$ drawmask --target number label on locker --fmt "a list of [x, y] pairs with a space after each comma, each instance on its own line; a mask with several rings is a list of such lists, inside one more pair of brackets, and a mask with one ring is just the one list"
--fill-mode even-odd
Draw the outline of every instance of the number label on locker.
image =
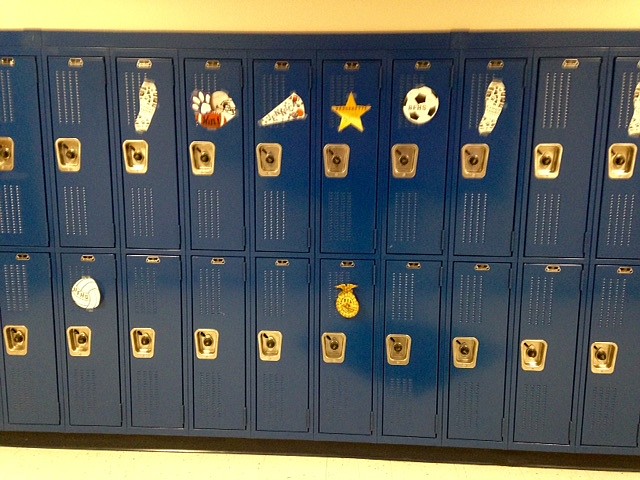
[[240, 60], [228, 59], [211, 60], [203, 59], [186, 59], [185, 66], [187, 144], [189, 163], [189, 191], [191, 231], [191, 244], [193, 249], [243, 250], [245, 246], [243, 150], [243, 120], [242, 116], [243, 86], [242, 64]]

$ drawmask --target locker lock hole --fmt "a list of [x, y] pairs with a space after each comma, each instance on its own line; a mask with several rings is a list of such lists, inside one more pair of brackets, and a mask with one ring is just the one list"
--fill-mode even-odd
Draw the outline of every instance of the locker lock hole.
[[8, 137], [0, 137], [0, 172], [8, 172], [14, 170], [14, 142], [12, 138]]

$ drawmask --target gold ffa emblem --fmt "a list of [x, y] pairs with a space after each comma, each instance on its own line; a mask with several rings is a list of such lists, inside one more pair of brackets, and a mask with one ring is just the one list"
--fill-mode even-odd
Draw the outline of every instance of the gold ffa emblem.
[[336, 288], [341, 290], [336, 299], [336, 308], [339, 314], [343, 317], [349, 319], [353, 318], [358, 314], [360, 307], [359, 303], [353, 291], [358, 286], [354, 284], [341, 284], [336, 286]]

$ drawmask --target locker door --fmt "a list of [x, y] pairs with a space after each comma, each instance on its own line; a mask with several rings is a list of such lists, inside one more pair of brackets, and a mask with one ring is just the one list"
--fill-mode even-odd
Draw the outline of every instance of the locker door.
[[42, 149], [40, 127], [41, 123], [36, 62], [35, 57], [3, 57], [0, 63], [0, 243], [7, 245], [47, 246], [49, 242], [47, 222]]
[[117, 63], [119, 112], [121, 145], [120, 156], [123, 166], [124, 199], [126, 232], [126, 246], [130, 248], [180, 248], [180, 230], [178, 208], [176, 133], [174, 110], [174, 73], [172, 60], [167, 58], [140, 59], [132, 58], [118, 58]]
[[448, 135], [453, 61], [448, 59], [430, 61], [396, 60], [393, 67], [393, 89], [391, 123], [391, 149], [388, 153], [389, 170], [389, 181], [387, 235], [387, 253], [440, 254], [442, 250], [446, 162], [448, 147]]
[[327, 253], [336, 252], [371, 253], [375, 251], [376, 233], [376, 184], [378, 148], [378, 126], [381, 65], [376, 61], [325, 61], [323, 65], [322, 122], [322, 139], [323, 151], [322, 172], [321, 251]]
[[511, 256], [512, 243], [521, 133], [523, 101], [525, 86], [524, 76], [526, 64], [526, 59], [495, 60], [489, 59], [468, 59], [465, 65], [463, 109], [457, 167], [458, 175], [455, 239], [455, 253], [459, 255], [478, 255]]
[[241, 430], [245, 428], [246, 399], [245, 324], [245, 263], [243, 258], [235, 257], [214, 258], [208, 257], [192, 257], [192, 286], [193, 324], [192, 341], [194, 345], [193, 358], [193, 396], [194, 428]]
[[533, 143], [533, 150], [530, 154], [531, 167], [526, 230], [526, 256], [567, 257], [583, 257], [593, 153], [599, 92], [601, 58], [564, 59], [560, 58], [542, 58], [539, 63]]
[[121, 426], [122, 422], [121, 403], [119, 347], [121, 343], [118, 328], [117, 283], [115, 256], [111, 254], [81, 255], [76, 254], [62, 254], [62, 273], [64, 300], [65, 338], [58, 344], [66, 351], [67, 367], [69, 415], [71, 425]]
[[42, 253], [28, 254], [2, 253], [0, 259], [3, 271], [0, 287], [5, 294], [0, 297], [5, 375], [4, 384], [8, 410], [7, 424], [56, 425], [60, 424], [55, 344], [54, 321], [51, 287], [51, 269], [49, 255]]
[[509, 320], [509, 300], [510, 264], [503, 263], [481, 264], [455, 262], [454, 270], [451, 340], [452, 350], [450, 355], [449, 382], [448, 438], [491, 441], [501, 441], [504, 409], [507, 331]]
[[603, 180], [602, 200], [600, 214], [597, 254], [599, 258], [627, 258], [631, 259], [640, 257], [640, 224], [637, 219], [638, 215], [635, 208], [639, 198], [640, 184], [640, 175], [636, 167], [637, 151], [640, 144], [640, 108], [636, 109], [635, 93], [640, 84], [640, 70], [638, 66], [639, 58], [626, 58], [622, 57], [615, 60], [613, 87], [611, 97], [611, 107], [609, 115], [606, 163], [601, 173]]
[[437, 406], [440, 300], [440, 282], [441, 266], [440, 262], [388, 261], [386, 265], [385, 318], [384, 340], [385, 345], [382, 434], [416, 437], [435, 437]]
[[310, 174], [310, 127], [314, 112], [309, 111], [312, 99], [311, 95], [310, 62], [304, 60], [290, 61], [254, 60], [254, 95], [255, 155], [254, 166], [256, 187], [255, 196], [256, 222], [256, 250], [263, 251], [309, 252], [310, 239], [310, 206], [309, 202]]
[[106, 92], [105, 63], [102, 57], [71, 58], [67, 57], [49, 57], [48, 61], [53, 137], [49, 148], [54, 152], [60, 240], [62, 246], [114, 247], [114, 220], [112, 202], [111, 163], [110, 159], [108, 110]]
[[256, 291], [257, 347], [256, 388], [257, 412], [256, 416], [257, 430], [270, 431], [308, 432], [309, 364], [309, 263], [307, 259], [289, 259], [257, 258], [256, 263]]
[[578, 265], [547, 265], [525, 264], [523, 275], [522, 300], [520, 319], [520, 331], [516, 354], [517, 381], [516, 392], [515, 430], [514, 441], [519, 442], [558, 444], [569, 444], [576, 346], [579, 312], [582, 267]]
[[591, 312], [591, 329], [589, 337], [587, 360], [583, 369], [586, 381], [581, 444], [589, 445], [637, 447], [638, 417], [638, 406], [640, 402], [640, 387], [637, 381], [637, 373], [640, 369], [640, 363], [636, 350], [637, 340], [640, 333], [637, 318], [640, 307], [640, 290], [639, 273], [637, 267], [615, 266], [601, 266], [596, 266], [593, 302]]
[[184, 422], [183, 417], [181, 303], [181, 275], [180, 258], [176, 256], [159, 256], [127, 255], [127, 261], [130, 357], [131, 407], [132, 427], [143, 427], [182, 428]]
[[[346, 261], [332, 260], [322, 260], [321, 265], [320, 319], [319, 354], [320, 376], [319, 399], [319, 433], [335, 433], [357, 435], [372, 435], [372, 382], [374, 295], [374, 262], [367, 260]], [[344, 292], [338, 285], [358, 285], [350, 292]], [[346, 318], [336, 311], [338, 304], [345, 315], [356, 315], [351, 318]]]
[[[191, 244], [193, 249], [244, 250], [245, 245], [243, 150], [243, 121], [241, 108], [243, 103], [243, 78], [241, 61], [232, 59], [210, 60], [205, 59], [185, 59], [185, 89], [186, 95], [185, 122], [187, 129], [186, 157], [189, 161], [189, 192], [191, 227]], [[214, 109], [225, 110], [225, 104], [228, 112], [222, 114]], [[213, 122], [213, 118], [225, 118], [224, 121]], [[213, 109], [208, 115], [202, 113]]]

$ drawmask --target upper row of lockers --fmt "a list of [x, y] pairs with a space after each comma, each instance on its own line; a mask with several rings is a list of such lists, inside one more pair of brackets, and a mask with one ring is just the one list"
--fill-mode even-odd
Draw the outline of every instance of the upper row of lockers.
[[122, 205], [123, 246], [128, 248], [181, 249], [183, 224], [190, 249], [241, 251], [249, 244], [257, 251], [309, 252], [315, 237], [322, 253], [372, 254], [380, 247], [389, 254], [441, 254], [447, 249], [448, 230], [455, 255], [510, 256], [516, 251], [519, 232], [525, 256], [579, 258], [588, 255], [593, 223], [597, 258], [640, 258], [639, 226], [636, 204], [638, 181], [634, 174], [640, 127], [640, 58], [593, 49], [546, 56], [529, 51], [505, 51], [506, 55], [451, 52], [403, 52], [392, 59], [372, 52], [306, 53], [249, 56], [249, 52], [106, 51], [73, 47], [71, 52], [50, 48], [41, 56], [18, 47], [0, 51], [0, 244], [8, 246], [50, 246], [45, 179], [50, 178], [55, 237], [61, 247], [118, 247], [118, 205]]

